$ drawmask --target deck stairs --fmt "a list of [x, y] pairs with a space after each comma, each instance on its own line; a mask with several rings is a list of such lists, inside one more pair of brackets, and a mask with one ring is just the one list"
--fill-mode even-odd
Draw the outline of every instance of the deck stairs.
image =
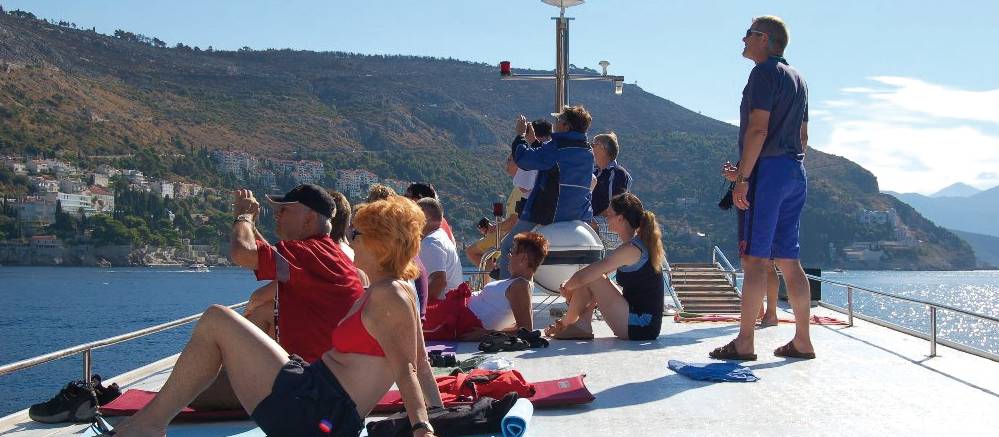
[[704, 263], [681, 263], [671, 265], [670, 281], [677, 296], [685, 312], [705, 313], [739, 313], [741, 298], [737, 290], [729, 281], [729, 274], [720, 267], [714, 264]]

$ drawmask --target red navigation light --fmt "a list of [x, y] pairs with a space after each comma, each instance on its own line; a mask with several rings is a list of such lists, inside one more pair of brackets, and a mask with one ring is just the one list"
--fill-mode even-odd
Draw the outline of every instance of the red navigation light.
[[500, 70], [501, 76], [510, 76], [511, 74], [511, 65], [510, 61], [501, 61], [500, 64]]
[[492, 204], [493, 214], [494, 216], [498, 217], [502, 217], [504, 214], [504, 204], [500, 202], [496, 202]]

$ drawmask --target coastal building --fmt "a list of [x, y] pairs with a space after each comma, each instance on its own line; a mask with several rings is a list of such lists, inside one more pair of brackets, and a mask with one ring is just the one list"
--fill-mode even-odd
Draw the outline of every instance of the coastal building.
[[201, 185], [190, 183], [183, 182], [179, 182], [174, 184], [174, 191], [177, 199], [184, 199], [200, 195], [204, 189]]
[[53, 167], [57, 164], [55, 160], [47, 159], [29, 159], [26, 164], [28, 171], [34, 174], [53, 171]]
[[174, 184], [168, 181], [164, 180], [158, 180], [150, 183], [151, 190], [159, 195], [163, 198], [175, 198]]
[[255, 157], [246, 152], [238, 151], [215, 150], [210, 153], [210, 157], [215, 163], [218, 170], [224, 173], [233, 174], [241, 177], [244, 172], [250, 174], [255, 172], [259, 166], [259, 160]]
[[128, 169], [121, 172], [126, 178], [130, 184], [143, 186], [146, 185], [146, 181], [145, 177], [141, 171], [132, 169]]
[[56, 193], [49, 193], [45, 196], [53, 203], [58, 203], [63, 212], [75, 215], [83, 213], [87, 218], [99, 212], [94, 206], [94, 199], [91, 194], [86, 192], [82, 193], [66, 193], [58, 192]]
[[276, 186], [276, 176], [275, 171], [270, 170], [266, 169], [260, 169], [256, 175], [257, 179], [257, 183], [262, 186], [272, 189]]
[[894, 208], [882, 211], [862, 209], [858, 214], [858, 222], [865, 224], [877, 224], [879, 225], [890, 224], [894, 225], [898, 219], [897, 213]]
[[89, 186], [84, 181], [79, 178], [66, 177], [59, 179], [59, 191], [67, 193], [79, 193], [84, 190]]
[[53, 223], [54, 221], [56, 207], [55, 202], [44, 196], [30, 196], [21, 200], [18, 204], [18, 218], [21, 223], [29, 234], [33, 233], [40, 229]]
[[113, 193], [102, 187], [98, 186], [90, 186], [87, 191], [91, 197], [91, 203], [93, 207], [97, 212], [110, 214], [113, 213], [115, 204]]
[[28, 173], [27, 167], [22, 158], [12, 157], [4, 157], [3, 162], [6, 167], [16, 174], [23, 175]]
[[58, 180], [47, 176], [30, 176], [29, 178], [31, 185], [35, 188], [37, 192], [42, 193], [58, 192], [60, 188], [60, 184]]
[[879, 243], [871, 242], [855, 242], [843, 248], [843, 253], [844, 257], [847, 261], [863, 263], [876, 263], [881, 261], [884, 255], [884, 251]]
[[121, 170], [107, 164], [101, 164], [96, 168], [96, 173], [103, 175], [110, 179], [111, 178], [122, 174]]
[[110, 187], [110, 178], [107, 174], [99, 173], [92, 173], [90, 176], [90, 181], [92, 185], [103, 187]]
[[379, 182], [378, 176], [372, 172], [364, 169], [347, 169], [336, 171], [337, 177], [336, 189], [351, 198], [358, 199], [365, 195], [370, 185]]
[[297, 161], [295, 171], [292, 175], [300, 183], [316, 183], [322, 180], [325, 170], [323, 163], [318, 161], [308, 160], [300, 160], [302, 161]]

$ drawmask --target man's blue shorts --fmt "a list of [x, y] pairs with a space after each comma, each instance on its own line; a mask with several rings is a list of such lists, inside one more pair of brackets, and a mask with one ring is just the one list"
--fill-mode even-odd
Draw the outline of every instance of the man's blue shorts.
[[740, 256], [751, 256], [769, 259], [799, 259], [799, 239], [800, 217], [806, 198], [807, 186], [806, 173], [802, 162], [791, 157], [778, 156], [760, 158], [749, 182], [748, 200], [750, 207], [746, 210], [740, 210], [738, 215]]

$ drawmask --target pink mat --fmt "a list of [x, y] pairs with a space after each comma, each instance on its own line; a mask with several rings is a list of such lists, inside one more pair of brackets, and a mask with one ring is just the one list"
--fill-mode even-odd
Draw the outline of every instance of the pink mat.
[[[101, 415], [109, 416], [130, 416], [145, 406], [156, 396], [157, 392], [131, 389], [125, 392], [113, 401], [100, 408]], [[175, 417], [174, 421], [211, 421], [234, 420], [246, 420], [249, 416], [243, 409], [233, 410], [199, 410], [188, 407], [184, 409]]]

